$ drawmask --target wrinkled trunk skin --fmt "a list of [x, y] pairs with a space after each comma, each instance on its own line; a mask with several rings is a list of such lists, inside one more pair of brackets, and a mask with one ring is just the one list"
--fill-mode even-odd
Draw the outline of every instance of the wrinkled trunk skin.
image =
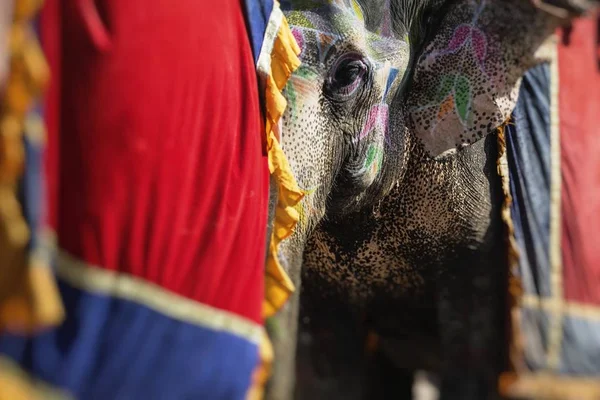
[[[353, 309], [341, 302], [332, 317], [327, 315], [327, 321], [319, 321], [317, 316], [314, 320], [308, 321], [300, 316], [302, 293], [301, 279], [303, 260], [303, 253], [307, 238], [292, 237], [290, 241], [281, 244], [280, 259], [290, 278], [296, 284], [296, 290], [282, 309], [265, 324], [274, 350], [274, 359], [271, 376], [266, 388], [265, 400], [289, 400], [293, 399], [328, 400], [357, 400], [362, 399], [365, 386], [366, 359], [361, 351], [347, 351], [362, 347], [366, 333]], [[319, 330], [320, 326], [326, 329]]]
[[300, 324], [298, 336], [295, 399], [327, 400], [331, 399], [358, 400], [364, 398], [368, 378], [367, 376], [370, 360], [362, 350], [364, 346], [367, 331], [362, 327], [360, 315], [356, 314], [355, 310], [342, 302], [323, 304], [330, 312], [325, 314], [308, 312], [304, 309], [307, 305], [304, 301], [304, 296], [301, 296], [300, 317]]
[[[493, 392], [496, 374], [502, 366], [503, 334], [504, 294], [503, 229], [500, 219], [501, 191], [495, 165], [496, 151], [495, 135], [485, 140], [477, 143], [441, 165], [414, 160], [407, 167], [409, 172], [390, 197], [374, 213], [370, 210], [339, 221], [325, 223], [313, 236], [306, 249], [303, 274], [302, 313], [300, 317], [326, 321], [335, 320], [339, 314], [332, 304], [345, 304], [347, 308], [363, 313], [365, 326], [379, 333], [379, 360], [400, 371], [405, 370], [426, 369], [440, 372], [444, 378], [442, 386], [445, 399], [487, 399], [487, 392]], [[388, 374], [389, 378], [383, 382], [368, 382], [367, 395], [378, 386], [394, 388], [394, 374]], [[347, 347], [346, 352], [363, 352], [363, 347]], [[445, 202], [431, 202], [432, 193]], [[372, 247], [372, 237], [380, 247]], [[386, 398], [366, 395], [362, 398]], [[375, 363], [370, 369], [382, 368]]]

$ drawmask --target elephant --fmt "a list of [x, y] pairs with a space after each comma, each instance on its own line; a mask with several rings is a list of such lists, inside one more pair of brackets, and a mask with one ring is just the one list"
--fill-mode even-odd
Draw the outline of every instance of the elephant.
[[[300, 220], [292, 236], [282, 242], [278, 254], [279, 260], [299, 290], [302, 259], [305, 244], [316, 226], [325, 217], [328, 200], [335, 199], [340, 214], [349, 214], [378, 201], [392, 188], [400, 155], [399, 144], [390, 134], [388, 111], [409, 61], [409, 47], [406, 42], [389, 35], [380, 35], [367, 30], [359, 8], [326, 2], [314, 12], [315, 2], [282, 3], [282, 7], [301, 51], [299, 68], [291, 77], [284, 91], [288, 106], [282, 120], [282, 145], [291, 169], [304, 196], [297, 208]], [[275, 318], [266, 322], [275, 350], [274, 375], [268, 397], [288, 398], [284, 392], [291, 383], [292, 375], [288, 372], [294, 369], [294, 349], [298, 312], [298, 298], [296, 294]]]
[[[281, 4], [302, 50], [302, 67], [294, 74], [285, 92], [290, 105], [283, 121], [283, 146], [293, 171], [306, 194], [301, 206], [301, 221], [294, 235], [282, 243], [279, 257], [299, 291], [270, 326], [277, 360], [267, 398], [284, 399], [293, 397], [296, 340], [299, 336], [298, 353], [299, 398], [373, 398], [396, 391], [410, 398], [411, 375], [416, 368], [439, 372], [442, 398], [481, 399], [496, 396], [496, 378], [504, 366], [504, 314], [506, 271], [505, 229], [501, 215], [504, 197], [496, 163], [501, 149], [494, 134], [506, 123], [517, 101], [520, 80], [526, 70], [544, 60], [543, 45], [560, 25], [596, 5], [596, 1], [556, 0], [372, 0], [327, 2], [308, 0]], [[323, 385], [310, 376], [312, 368], [331, 375], [333, 383]], [[377, 337], [376, 355], [366, 355], [362, 346]]]

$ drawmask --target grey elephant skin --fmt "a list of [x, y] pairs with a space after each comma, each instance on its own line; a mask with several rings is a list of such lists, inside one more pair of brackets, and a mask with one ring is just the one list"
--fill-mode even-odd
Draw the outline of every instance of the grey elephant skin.
[[[516, 102], [521, 77], [527, 69], [542, 61], [537, 52], [558, 26], [592, 6], [594, 2], [503, 0], [467, 0], [324, 2], [306, 0], [282, 5], [301, 45], [303, 66], [292, 78], [285, 93], [290, 103], [283, 122], [284, 148], [299, 184], [307, 192], [296, 233], [281, 245], [280, 260], [300, 290], [269, 326], [275, 349], [274, 374], [267, 391], [267, 399], [292, 399], [298, 363], [297, 398], [410, 398], [411, 373], [418, 368], [440, 373], [442, 399], [477, 399], [494, 398], [497, 374], [505, 367], [504, 310], [506, 286], [506, 250], [500, 212], [502, 197], [496, 166], [498, 147], [494, 133], [508, 118]], [[379, 340], [375, 354], [366, 354], [363, 343], [372, 331]], [[301, 337], [295, 359], [296, 337]]]

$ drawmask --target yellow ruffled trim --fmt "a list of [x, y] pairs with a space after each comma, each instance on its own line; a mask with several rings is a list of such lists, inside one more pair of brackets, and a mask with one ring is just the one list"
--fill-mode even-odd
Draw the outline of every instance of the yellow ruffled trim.
[[10, 69], [5, 88], [0, 117], [0, 331], [7, 330], [18, 333], [29, 333], [37, 329], [57, 324], [62, 321], [64, 313], [54, 278], [47, 265], [41, 265], [41, 261], [33, 261], [27, 254], [27, 245], [30, 238], [30, 232], [17, 199], [17, 189], [19, 180], [22, 175], [25, 162], [25, 152], [23, 142], [26, 116], [31, 107], [44, 88], [49, 78], [49, 68], [31, 26], [31, 20], [42, 5], [42, 0], [20, 0], [15, 3], [13, 20], [9, 41], [9, 61]]
[[281, 24], [275, 40], [271, 57], [271, 73], [267, 76], [265, 97], [266, 109], [266, 139], [268, 154], [269, 169], [279, 186], [274, 225], [272, 236], [270, 242], [266, 265], [265, 288], [265, 299], [263, 305], [263, 317], [268, 318], [274, 315], [285, 303], [295, 289], [293, 284], [280, 264], [277, 256], [279, 243], [291, 235], [299, 219], [299, 214], [294, 207], [300, 202], [304, 195], [298, 186], [279, 142], [278, 131], [278, 123], [285, 110], [287, 103], [282, 91], [291, 75], [300, 65], [300, 61], [298, 57], [300, 50], [293, 36], [286, 19], [283, 15]]
[[[263, 304], [263, 315], [265, 319], [271, 317], [284, 305], [296, 288], [282, 267], [277, 256], [279, 243], [292, 234], [299, 219], [299, 214], [295, 207], [305, 196], [297, 184], [281, 146], [278, 131], [278, 124], [287, 106], [287, 102], [282, 92], [291, 75], [300, 65], [299, 55], [300, 50], [285, 18], [279, 9], [279, 4], [275, 1], [273, 14], [279, 13], [281, 20], [271, 54], [270, 70], [266, 77], [265, 90], [266, 126], [266, 139], [269, 169], [278, 186], [278, 200], [275, 211], [274, 224], [266, 262], [265, 277], [265, 296]], [[262, 337], [259, 350], [260, 362], [253, 374], [251, 386], [246, 396], [248, 400], [258, 400], [264, 398], [264, 388], [271, 374], [272, 363], [274, 355], [272, 346], [265, 329]]]
[[523, 367], [523, 361], [522, 357], [524, 345], [521, 336], [521, 328], [520, 324], [521, 318], [518, 301], [522, 296], [523, 290], [518, 271], [518, 263], [520, 255], [518, 243], [517, 244], [511, 212], [511, 207], [513, 200], [510, 191], [510, 182], [505, 129], [507, 124], [511, 123], [510, 120], [498, 128], [497, 139], [498, 146], [497, 173], [501, 179], [501, 183], [503, 195], [503, 202], [501, 212], [501, 216], [505, 229], [505, 237], [507, 248], [508, 274], [509, 310], [509, 323], [511, 334], [511, 342], [509, 346], [509, 360], [512, 370], [521, 371]]
[[8, 358], [0, 356], [0, 400], [69, 400], [74, 399], [66, 393], [48, 385], [40, 381], [35, 380]]
[[36, 265], [30, 261], [29, 267], [24, 270], [24, 275], [12, 282], [15, 286], [13, 292], [4, 298], [0, 304], [0, 331], [9, 331], [13, 333], [30, 334], [46, 327], [54, 326], [63, 321], [64, 311], [53, 272], [47, 265]]

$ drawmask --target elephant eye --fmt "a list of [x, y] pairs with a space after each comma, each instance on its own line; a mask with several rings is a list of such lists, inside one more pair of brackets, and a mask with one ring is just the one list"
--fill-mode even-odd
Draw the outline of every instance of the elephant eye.
[[368, 71], [368, 63], [360, 54], [346, 54], [336, 61], [333, 67], [332, 67], [328, 82], [330, 90], [346, 95], [350, 95], [354, 93], [363, 81]]

